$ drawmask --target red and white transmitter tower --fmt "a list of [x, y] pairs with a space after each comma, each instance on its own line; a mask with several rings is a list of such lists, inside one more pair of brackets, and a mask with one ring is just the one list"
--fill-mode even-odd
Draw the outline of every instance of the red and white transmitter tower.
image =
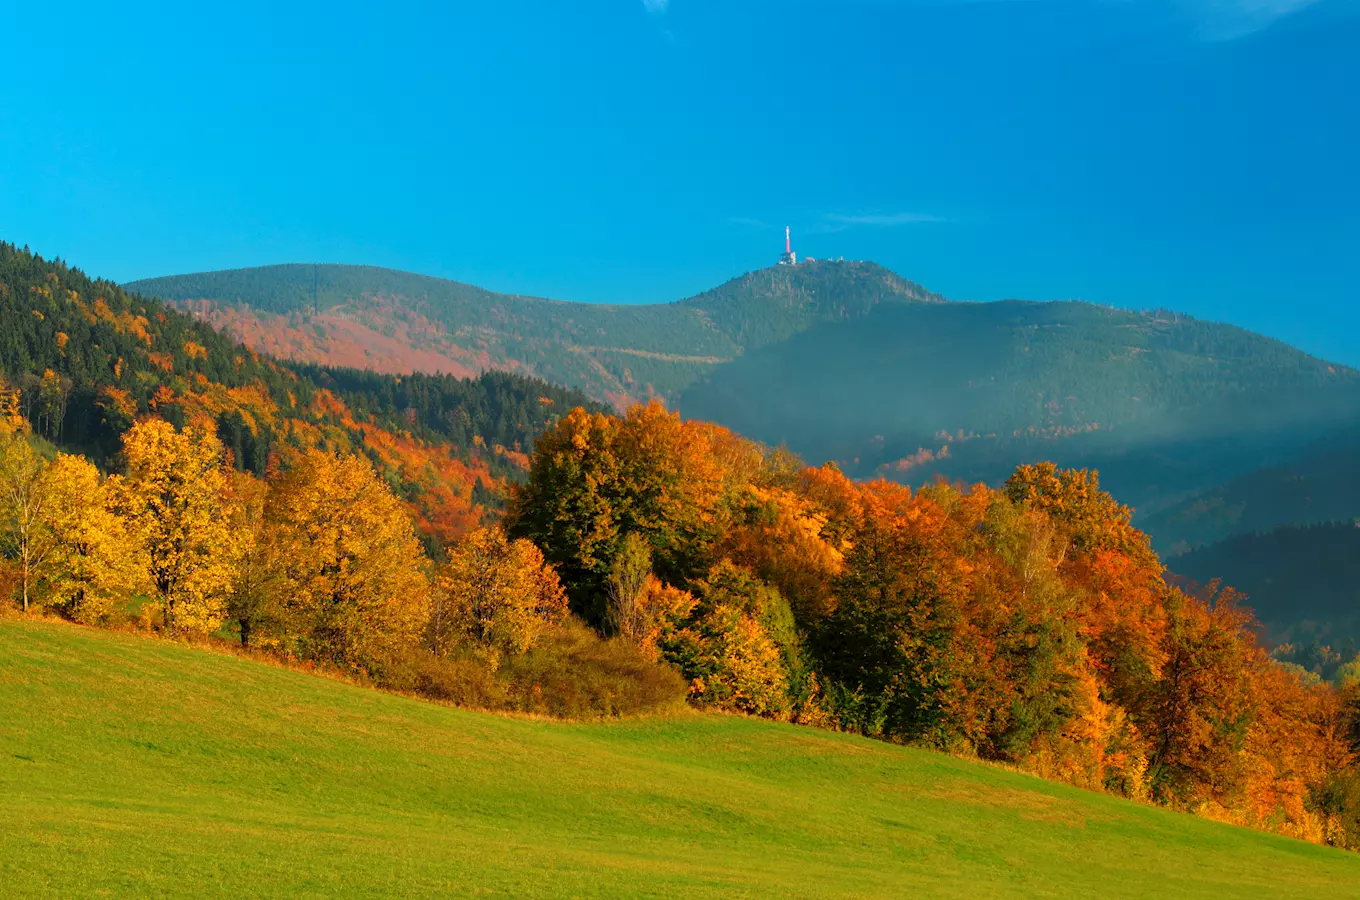
[[784, 254], [780, 257], [779, 265], [785, 265], [794, 266], [797, 264], [796, 255], [791, 247], [791, 230], [789, 226], [786, 226], [786, 246]]

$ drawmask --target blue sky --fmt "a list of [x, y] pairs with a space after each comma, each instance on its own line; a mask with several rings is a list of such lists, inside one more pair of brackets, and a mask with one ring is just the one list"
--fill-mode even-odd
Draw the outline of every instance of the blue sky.
[[1004, 2], [681, 0], [537, 0], [460, 3], [76, 4], [50, 0], [5, 10], [0, 99], [0, 236], [117, 280], [214, 268], [312, 260], [385, 265], [562, 299], [626, 302], [674, 300], [775, 261], [788, 223], [802, 254], [872, 259], [955, 299], [1078, 298], [1131, 307], [1166, 306], [1264, 331], [1331, 359], [1360, 364], [1360, 0], [1011, 0]]

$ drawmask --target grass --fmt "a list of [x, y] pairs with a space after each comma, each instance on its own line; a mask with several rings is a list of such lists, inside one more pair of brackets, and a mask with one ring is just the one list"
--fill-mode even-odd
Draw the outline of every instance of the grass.
[[734, 717], [691, 714], [610, 724], [559, 724], [466, 712], [167, 642], [44, 622], [0, 620], [0, 896], [504, 896], [1191, 897], [1360, 895], [1360, 856], [1105, 797], [949, 757], [844, 736]]

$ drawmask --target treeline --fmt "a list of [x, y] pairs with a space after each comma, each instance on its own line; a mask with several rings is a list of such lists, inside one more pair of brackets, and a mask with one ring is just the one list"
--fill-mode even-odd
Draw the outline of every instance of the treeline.
[[1226, 587], [1190, 594], [1169, 583], [1145, 536], [1130, 525], [1131, 512], [1099, 489], [1095, 474], [1040, 465], [1019, 467], [1002, 490], [938, 484], [916, 492], [888, 482], [852, 483], [831, 465], [813, 469], [706, 423], [686, 422], [652, 405], [618, 418], [575, 411], [539, 438], [528, 483], [516, 489], [507, 521], [509, 534], [533, 541], [562, 576], [575, 612], [602, 632], [623, 635], [682, 672], [694, 703], [828, 727], [1010, 763], [1051, 778], [1313, 840], [1354, 847], [1360, 840], [1360, 778], [1356, 772], [1360, 686], [1351, 682], [1338, 689], [1275, 662], [1255, 643], [1249, 614]]
[[470, 380], [443, 375], [416, 373], [395, 377], [363, 370], [330, 368], [303, 364], [294, 368], [315, 383], [340, 395], [356, 416], [389, 423], [429, 439], [447, 441], [459, 447], [501, 446], [525, 453], [549, 420], [579, 405], [601, 412], [604, 406], [587, 400], [578, 392], [538, 379], [492, 370]]
[[1360, 683], [1332, 685], [1271, 659], [1254, 641], [1251, 618], [1228, 588], [1189, 593], [1167, 582], [1157, 556], [1092, 473], [1024, 465], [1001, 490], [851, 482], [832, 465], [814, 468], [707, 423], [682, 420], [655, 403], [619, 417], [575, 408], [537, 440], [527, 480], [515, 488], [502, 527], [474, 527], [433, 555], [423, 548], [408, 512], [364, 457], [310, 448], [276, 460], [263, 479], [230, 467], [209, 418], [176, 426], [142, 417], [124, 435], [116, 473], [106, 477], [80, 457], [38, 454], [12, 391], [0, 406], [4, 573], [16, 601], [93, 625], [136, 624], [174, 634], [217, 635], [286, 659], [338, 668], [390, 688], [475, 706], [580, 716], [637, 712], [680, 701], [1000, 761], [1076, 785], [1337, 846], [1360, 847]]
[[[158, 302], [127, 293], [113, 282], [90, 279], [78, 270], [0, 241], [0, 371], [20, 389], [22, 410], [39, 435], [80, 449], [100, 462], [116, 454], [122, 433], [136, 416], [154, 412], [180, 426], [197, 412], [208, 411], [224, 430], [235, 412], [254, 429], [260, 419], [294, 418], [326, 425], [342, 425], [340, 414], [315, 401], [319, 392], [329, 391], [354, 415], [375, 426], [432, 441], [448, 441], [467, 451], [477, 442], [526, 447], [546, 423], [577, 404], [594, 407], [579, 393], [533, 378], [497, 371], [470, 380], [441, 375], [384, 376], [362, 371], [290, 363], [259, 356], [205, 325]], [[263, 471], [263, 453], [256, 474]]]
[[106, 477], [84, 457], [59, 453], [47, 459], [35, 446], [16, 391], [0, 390], [0, 588], [24, 610], [46, 610], [85, 625], [151, 628], [172, 635], [225, 637], [255, 650], [356, 675], [381, 686], [477, 706], [572, 716], [628, 713], [680, 701], [684, 689], [678, 677], [624, 641], [602, 639], [567, 618], [565, 597], [555, 574], [530, 542], [508, 540], [498, 529], [476, 528], [433, 563], [416, 531], [411, 515], [364, 456], [311, 449], [287, 456], [263, 479], [233, 468], [209, 418], [177, 427], [159, 417], [139, 420], [122, 437], [119, 472]]

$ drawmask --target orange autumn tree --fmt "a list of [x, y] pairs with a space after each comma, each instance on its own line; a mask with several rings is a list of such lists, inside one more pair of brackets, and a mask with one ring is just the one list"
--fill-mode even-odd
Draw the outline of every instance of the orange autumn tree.
[[863, 520], [853, 536], [844, 574], [837, 579], [838, 605], [816, 635], [826, 675], [849, 691], [848, 724], [869, 733], [1024, 762], [1040, 740], [1054, 739], [1077, 713], [1072, 688], [1080, 657], [1069, 622], [1070, 596], [1054, 576], [1041, 524], [1018, 512], [1004, 496], [979, 488], [965, 494], [947, 486], [935, 486], [915, 495], [908, 489], [882, 481], [863, 486]]
[[[817, 591], [837, 564], [836, 552], [818, 537], [825, 519], [819, 510], [774, 483], [797, 480], [798, 466], [782, 466], [753, 443], [709, 423], [685, 422], [655, 401], [618, 417], [573, 410], [538, 441], [527, 483], [515, 491], [508, 520], [510, 533], [534, 540], [567, 582], [574, 608], [599, 630], [613, 632], [678, 666], [691, 682], [693, 698], [702, 703], [778, 716], [789, 714], [792, 661], [799, 670], [793, 679], [804, 690], [807, 678], [795, 622], [775, 581]], [[780, 541], [800, 535], [808, 540], [780, 548]], [[799, 555], [807, 556], [808, 574], [797, 571]]]
[[843, 570], [848, 540], [834, 536], [829, 525], [830, 516], [818, 503], [792, 489], [751, 483], [740, 498], [737, 513], [720, 542], [720, 554], [750, 567], [758, 576], [778, 588], [805, 623], [813, 623], [827, 615], [834, 600], [832, 582]]

